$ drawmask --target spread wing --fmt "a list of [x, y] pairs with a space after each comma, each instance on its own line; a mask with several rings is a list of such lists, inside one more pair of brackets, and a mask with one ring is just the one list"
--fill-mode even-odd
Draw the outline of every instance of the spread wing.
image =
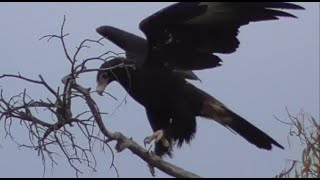
[[[126, 55], [128, 61], [135, 63], [136, 65], [140, 65], [140, 66], [144, 64], [147, 57], [148, 48], [148, 44], [147, 40], [134, 34], [130, 33], [114, 27], [108, 26], [103, 26], [97, 29], [98, 33], [125, 51]], [[191, 71], [174, 71], [182, 77], [186, 79], [195, 80], [199, 80], [199, 78]]]
[[138, 64], [143, 64], [145, 59], [147, 56], [148, 48], [148, 44], [147, 40], [134, 34], [125, 31], [114, 27], [108, 26], [102, 26], [97, 29], [97, 32], [104, 37], [125, 51], [128, 60]]
[[295, 16], [281, 10], [292, 10], [304, 9], [302, 7], [290, 3], [278, 2], [181, 2], [172, 5], [162, 10], [142, 21], [139, 28], [145, 33], [148, 41], [148, 58], [146, 63], [154, 65], [169, 66], [179, 69], [188, 70], [198, 70], [220, 66], [222, 61], [219, 57], [212, 53], [219, 53], [228, 54], [236, 51], [240, 44], [239, 40], [237, 39], [239, 28], [252, 22], [272, 20], [276, 20], [280, 17], [291, 17], [295, 18]]

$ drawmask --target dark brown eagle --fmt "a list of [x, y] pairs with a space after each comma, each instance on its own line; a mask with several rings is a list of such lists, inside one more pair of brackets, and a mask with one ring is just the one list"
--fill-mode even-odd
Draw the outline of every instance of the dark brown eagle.
[[207, 69], [221, 66], [222, 61], [215, 53], [226, 54], [234, 53], [241, 44], [237, 38], [240, 27], [253, 22], [276, 20], [280, 17], [296, 17], [282, 10], [299, 10], [304, 8], [294, 4], [281, 2], [180, 2], [172, 5], [143, 20], [140, 25], [140, 29], [146, 34], [146, 39], [110, 26], [104, 26], [97, 29], [98, 33], [126, 51], [126, 58], [116, 58], [103, 64], [97, 76], [97, 91], [101, 96], [108, 84], [114, 81], [120, 83], [135, 100], [145, 107], [149, 122], [154, 132], [152, 136], [146, 138], [145, 143], [155, 142], [155, 153], [160, 156], [167, 155], [171, 156], [173, 144], [177, 144], [179, 148], [185, 143], [190, 143], [196, 132], [196, 117], [208, 118], [217, 122], [240, 135], [249, 142], [262, 149], [271, 150], [273, 145], [283, 149], [281, 145], [269, 136], [241, 117], [210, 95], [189, 83], [186, 79], [197, 80], [197, 76], [191, 71]]

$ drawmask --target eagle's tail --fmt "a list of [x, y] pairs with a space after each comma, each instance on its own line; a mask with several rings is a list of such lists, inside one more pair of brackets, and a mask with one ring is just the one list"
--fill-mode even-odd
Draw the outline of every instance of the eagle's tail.
[[201, 116], [211, 119], [236, 132], [236, 133], [240, 135], [248, 141], [253, 144], [259, 148], [267, 150], [272, 150], [272, 144], [282, 149], [285, 148], [265, 133], [235, 113], [230, 110], [224, 105], [220, 102], [211, 96], [204, 92], [200, 90], [203, 98]]

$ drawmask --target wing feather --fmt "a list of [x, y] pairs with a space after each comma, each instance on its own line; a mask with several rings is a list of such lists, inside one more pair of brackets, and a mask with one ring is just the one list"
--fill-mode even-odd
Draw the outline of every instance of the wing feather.
[[147, 63], [151, 65], [162, 65], [174, 67], [180, 69], [197, 70], [216, 67], [221, 64], [221, 59], [213, 55], [213, 53], [222, 53], [227, 54], [234, 53], [238, 48], [240, 43], [237, 37], [239, 33], [239, 28], [252, 22], [266, 21], [271, 20], [276, 20], [282, 17], [288, 17], [295, 18], [296, 16], [282, 10], [298, 10], [303, 8], [295, 4], [282, 2], [180, 2], [172, 5], [162, 10], [147, 18], [140, 23], [140, 28], [146, 35], [148, 42], [148, 59]]

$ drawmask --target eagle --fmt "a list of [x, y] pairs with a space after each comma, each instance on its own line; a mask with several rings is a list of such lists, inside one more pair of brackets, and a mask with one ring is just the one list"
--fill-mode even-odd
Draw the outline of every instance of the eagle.
[[140, 24], [140, 28], [145, 35], [146, 39], [111, 26], [103, 26], [96, 29], [99, 34], [124, 50], [126, 57], [118, 57], [104, 63], [100, 68], [97, 74], [97, 93], [102, 96], [107, 86], [114, 81], [118, 82], [134, 100], [144, 106], [151, 127], [154, 133], [143, 141], [147, 144], [155, 143], [154, 151], [159, 157], [167, 156], [172, 157], [173, 147], [181, 147], [185, 144], [190, 144], [195, 136], [197, 129], [196, 117], [205, 118], [216, 122], [241, 136], [250, 143], [261, 149], [271, 150], [274, 146], [283, 149], [285, 148], [275, 140], [241, 116], [231, 110], [225, 105], [214, 97], [191, 84], [189, 80], [200, 80], [193, 71], [211, 69], [222, 65], [222, 61], [217, 54], [231, 54], [236, 52], [240, 44], [238, 37], [240, 28], [253, 22], [277, 20], [281, 17], [298, 18], [283, 10], [303, 10], [303, 7], [291, 3], [281, 2], [179, 2], [165, 8], [143, 20]]

